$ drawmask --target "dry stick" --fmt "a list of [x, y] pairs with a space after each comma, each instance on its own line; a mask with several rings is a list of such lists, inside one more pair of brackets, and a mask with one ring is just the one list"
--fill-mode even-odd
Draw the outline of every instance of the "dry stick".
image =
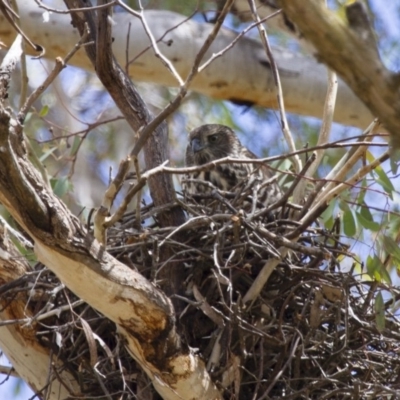
[[85, 303], [83, 300], [78, 300], [73, 303], [58, 307], [50, 311], [44, 313], [38, 316], [34, 316], [20, 319], [6, 320], [0, 322], [0, 326], [19, 324], [23, 324], [26, 326], [30, 326], [34, 322], [40, 321], [52, 316], [58, 316], [64, 311], [68, 311]]
[[[290, 131], [288, 123], [286, 118], [284, 102], [282, 89], [280, 79], [278, 68], [274, 59], [266, 31], [262, 23], [257, 25], [262, 43], [265, 51], [269, 60], [273, 75], [274, 79], [281, 121], [281, 126], [283, 134], [291, 152], [295, 152], [296, 148], [295, 143]], [[254, 0], [248, 0], [253, 19], [259, 23], [261, 19], [258, 14]], [[302, 170], [302, 164], [300, 159], [297, 155], [293, 157], [296, 174]]]
[[[223, 22], [233, 3], [233, 0], [227, 0], [223, 9], [219, 15], [212, 32], [210, 33], [196, 57], [191, 70], [189, 74], [174, 100], [167, 105], [153, 120], [139, 131], [139, 137], [134, 146], [131, 152], [132, 156], [136, 155], [137, 156], [147, 140], [157, 126], [168, 116], [179, 107], [182, 100], [185, 96], [192, 81], [198, 72], [198, 68], [202, 59], [214, 40]], [[121, 2], [121, 6], [130, 10], [126, 5]]]
[[[317, 145], [318, 146], [326, 144], [328, 141], [332, 125], [337, 93], [338, 83], [336, 72], [328, 69], [328, 85], [323, 112], [322, 125], [319, 134]], [[316, 160], [306, 173], [306, 177], [313, 177], [322, 160], [324, 153], [324, 149], [320, 149], [316, 151]], [[293, 200], [294, 203], [300, 203], [304, 196], [307, 180], [302, 180], [294, 191]]]
[[301, 338], [302, 337], [298, 336], [297, 337], [289, 354], [289, 356], [281, 370], [276, 374], [272, 380], [272, 381], [269, 386], [266, 390], [264, 394], [259, 398], [259, 400], [263, 400], [268, 398], [269, 393], [275, 385], [278, 380], [282, 375], [285, 370], [290, 364], [297, 348], [299, 342]]
[[254, 216], [258, 217], [268, 213], [275, 209], [279, 208], [281, 206], [286, 204], [288, 199], [295, 190], [297, 185], [301, 183], [308, 170], [313, 164], [315, 162], [316, 156], [315, 152], [313, 152], [308, 159], [300, 173], [296, 174], [295, 178], [291, 184], [289, 188], [278, 201], [272, 204], [266, 209], [261, 211]]
[[277, 250], [280, 255], [280, 258], [272, 258], [267, 261], [247, 292], [243, 298], [243, 304], [254, 301], [260, 294], [272, 273], [276, 267], [287, 255], [290, 249], [314, 256], [318, 257], [322, 256], [326, 258], [330, 256], [328, 253], [320, 249], [312, 249], [309, 247], [297, 244], [296, 241], [298, 240], [299, 236], [291, 240], [280, 237], [272, 233], [265, 229], [260, 228], [256, 230], [261, 233], [265, 237], [281, 245]]
[[16, 371], [14, 368], [15, 367], [10, 367], [2, 365], [0, 365], [0, 374], [5, 375], [8, 377], [11, 376], [18, 378], [22, 378], [21, 377]]
[[125, 74], [129, 76], [129, 51], [130, 39], [131, 27], [132, 23], [130, 22], [129, 21], [128, 28], [127, 37], [125, 49]]
[[243, 303], [245, 304], [256, 299], [264, 287], [266, 283], [278, 264], [285, 258], [289, 251], [289, 249], [284, 247], [279, 247], [278, 251], [281, 255], [281, 259], [273, 258], [267, 261], [247, 292], [243, 298]]
[[[227, 157], [199, 166], [178, 168], [166, 167], [167, 162], [165, 162], [160, 166], [153, 168], [142, 175], [142, 180], [154, 175], [161, 173], [165, 173], [181, 175], [184, 174], [211, 169], [218, 165], [228, 163], [245, 163], [262, 164], [268, 162], [286, 158], [293, 154], [288, 154], [286, 155], [276, 156], [260, 159], [240, 159], [229, 157]], [[363, 147], [370, 146], [371, 143], [362, 141], [348, 144], [337, 143], [335, 144], [330, 143], [326, 145], [313, 148], [299, 150], [294, 153], [298, 154], [309, 152], [315, 149], [334, 147], [345, 147], [352, 146]], [[343, 158], [349, 162], [348, 154], [352, 152], [351, 151]], [[379, 147], [387, 146], [387, 144], [378, 144]], [[323, 183], [328, 179], [324, 178]], [[333, 182], [335, 186], [338, 183]], [[355, 151], [359, 151], [358, 147]], [[141, 181], [138, 185], [142, 185]]]
[[[344, 155], [331, 171], [326, 178], [319, 182], [312, 193], [308, 197], [298, 218], [302, 220], [309, 210], [312, 204], [315, 204], [322, 194], [336, 186], [337, 182], [343, 178], [346, 173], [350, 170], [363, 154], [366, 151], [365, 146], [371, 146], [370, 142], [375, 134], [375, 132], [379, 125], [376, 119], [370, 125], [364, 132], [364, 133], [360, 138], [360, 142], [354, 144], [354, 147]], [[314, 216], [310, 215], [307, 219], [303, 221], [299, 228], [287, 235], [288, 238], [297, 237], [302, 228], [306, 226], [313, 220]], [[326, 208], [326, 205], [321, 206], [321, 213], [323, 208]], [[320, 213], [316, 211], [314, 215], [318, 215]], [[323, 189], [328, 181], [327, 188]], [[384, 146], [388, 146], [385, 143]]]
[[[255, 164], [263, 164], [278, 160], [287, 159], [295, 154], [310, 153], [310, 151], [321, 148], [339, 148], [352, 146], [353, 147], [365, 147], [373, 145], [379, 147], [387, 147], [388, 145], [384, 143], [372, 144], [367, 141], [360, 141], [362, 142], [347, 143], [349, 144], [340, 143], [334, 144], [330, 143], [326, 145], [322, 146], [316, 146], [316, 147], [298, 150], [294, 153], [290, 153], [282, 155], [269, 157], [265, 158], [255, 159], [244, 159], [229, 157], [225, 157], [199, 166], [175, 168], [171, 167], [165, 167], [163, 172], [173, 174], [183, 174], [201, 171], [205, 171], [210, 170], [221, 164], [239, 163], [248, 164], [248, 163]], [[297, 176], [299, 174], [293, 174]], [[325, 177], [324, 180], [328, 180]]]

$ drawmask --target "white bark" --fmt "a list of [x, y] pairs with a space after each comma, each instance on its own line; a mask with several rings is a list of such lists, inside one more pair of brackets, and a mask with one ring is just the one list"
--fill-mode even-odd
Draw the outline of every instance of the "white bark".
[[[59, 376], [68, 388], [60, 384], [59, 380], [53, 380], [51, 371], [61, 366], [56, 356], [52, 356], [53, 367], [50, 362], [50, 351], [38, 343], [36, 336], [37, 324], [34, 322], [21, 324], [8, 324], [0, 327], [0, 338], [1, 349], [12, 364], [19, 376], [37, 393], [49, 384], [45, 391], [49, 399], [65, 399], [71, 393], [80, 396], [79, 386], [71, 374], [64, 369], [59, 369]], [[5, 285], [23, 276], [31, 270], [7, 235], [6, 231], [2, 225], [0, 231], [0, 282]], [[17, 319], [27, 319], [32, 317], [26, 307], [27, 297], [22, 292], [10, 303], [8, 299], [0, 296], [0, 322], [10, 321]]]
[[[220, 398], [220, 394], [212, 382], [203, 362], [190, 349], [189, 353], [180, 353], [168, 358], [166, 371], [161, 370], [147, 360], [149, 355], [154, 356], [151, 341], [155, 339], [150, 336], [150, 332], [159, 332], [168, 329], [167, 325], [172, 317], [172, 309], [168, 299], [158, 290], [139, 274], [114, 259], [106, 253], [100, 256], [103, 250], [97, 241], [93, 241], [90, 249], [94, 259], [77, 260], [75, 255], [62, 254], [40, 241], [35, 239], [35, 252], [39, 260], [51, 269], [59, 277], [61, 281], [77, 295], [117, 324], [118, 330], [125, 338], [128, 344], [127, 349], [151, 379], [155, 388], [164, 399], [177, 400], [192, 398], [208, 400]], [[167, 340], [179, 341], [177, 334], [173, 330]], [[135, 334], [146, 335], [146, 341], [143, 336], [141, 342]], [[160, 342], [156, 345], [162, 347]]]
[[[215, 98], [242, 101], [270, 108], [277, 108], [277, 103], [274, 92], [272, 74], [265, 54], [260, 43], [254, 39], [243, 37], [235, 46], [218, 58], [195, 79], [191, 89]], [[325, 67], [317, 63], [314, 59], [298, 55], [286, 50], [274, 48], [274, 56], [279, 67], [287, 111], [294, 113], [320, 118], [327, 85], [327, 73]], [[185, 78], [204, 40], [212, 28], [211, 24], [189, 21], [183, 22], [185, 18], [173, 12], [152, 10], [145, 12], [146, 19], [155, 38], [160, 38], [166, 30], [180, 25], [165, 36], [159, 46], [164, 55], [171, 61], [181, 76]], [[131, 22], [130, 37], [128, 47], [130, 59], [138, 57], [128, 70], [134, 80], [146, 81], [169, 86], [178, 86], [177, 81], [150, 49], [141, 54], [149, 45], [149, 40], [139, 19], [128, 14], [116, 13], [114, 17], [113, 35], [115, 39], [113, 48], [117, 59], [124, 66], [126, 62], [127, 34]], [[46, 56], [53, 59], [57, 56], [63, 56], [78, 42], [78, 32], [71, 26], [69, 14], [51, 13], [49, 22], [43, 22], [43, 11], [31, 0], [18, 0], [19, 12], [23, 29], [33, 42], [40, 44], [46, 48]], [[334, 120], [343, 124], [364, 127], [370, 123], [373, 116], [344, 83], [340, 82]], [[220, 33], [207, 54], [205, 60], [226, 47], [236, 37], [236, 33], [224, 28]], [[1, 14], [0, 25], [2, 29], [2, 41], [10, 45], [15, 37], [15, 32]], [[88, 69], [93, 68], [82, 49], [71, 61], [74, 65]], [[61, 3], [58, 8], [66, 9]]]

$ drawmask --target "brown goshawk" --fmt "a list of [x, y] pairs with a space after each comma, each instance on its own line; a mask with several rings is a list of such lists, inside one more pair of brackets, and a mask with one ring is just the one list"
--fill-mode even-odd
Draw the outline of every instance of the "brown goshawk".
[[[250, 197], [256, 196], [257, 203], [267, 206], [277, 201], [283, 195], [276, 181], [270, 179], [272, 175], [267, 166], [260, 164], [227, 162], [213, 167], [204, 171], [197, 171], [186, 175], [182, 184], [183, 192], [192, 196], [209, 193], [215, 188], [226, 192], [243, 193], [248, 193]], [[188, 145], [186, 151], [186, 166], [199, 166], [227, 157], [242, 159], [258, 159], [253, 153], [243, 146], [232, 129], [226, 126], [217, 124], [208, 124], [199, 127], [190, 132]], [[204, 185], [201, 181], [210, 183]]]

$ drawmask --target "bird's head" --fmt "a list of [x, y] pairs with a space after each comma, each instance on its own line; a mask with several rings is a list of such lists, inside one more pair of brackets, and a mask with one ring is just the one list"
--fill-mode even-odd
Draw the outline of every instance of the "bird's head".
[[189, 142], [186, 151], [186, 166], [196, 165], [200, 165], [229, 156], [234, 157], [239, 157], [239, 153], [241, 146], [240, 141], [232, 130], [227, 126], [216, 124], [210, 124], [206, 125], [203, 125], [190, 132], [189, 137]]

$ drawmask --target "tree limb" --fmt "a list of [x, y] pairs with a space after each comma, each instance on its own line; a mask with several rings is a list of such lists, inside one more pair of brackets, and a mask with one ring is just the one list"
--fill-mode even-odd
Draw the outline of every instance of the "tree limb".
[[[400, 81], [399, 76], [386, 68], [380, 59], [374, 41], [370, 40], [371, 35], [365, 35], [369, 30], [365, 28], [365, 18], [355, 18], [355, 6], [360, 14], [364, 12], [361, 3], [356, 3], [347, 7], [351, 10], [349, 21], [342, 21], [334, 12], [328, 10], [323, 2], [316, 0], [280, 0], [279, 4], [290, 19], [295, 22], [304, 37], [314, 45], [317, 51], [317, 58], [336, 71], [355, 93], [392, 134], [392, 140], [396, 145], [400, 145], [400, 100], [399, 89]], [[364, 27], [360, 31], [359, 20], [364, 20]], [[351, 22], [358, 21], [353, 28]]]

